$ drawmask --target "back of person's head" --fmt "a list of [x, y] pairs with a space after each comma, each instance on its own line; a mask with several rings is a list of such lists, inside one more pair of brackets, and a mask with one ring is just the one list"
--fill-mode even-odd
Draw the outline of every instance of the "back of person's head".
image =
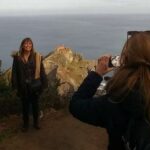
[[150, 34], [145, 32], [140, 32], [142, 33], [138, 33], [133, 35], [128, 39], [123, 48], [121, 56], [121, 64], [122, 66], [131, 67], [137, 67], [137, 68], [141, 66], [148, 66], [146, 65], [150, 66]]
[[133, 35], [128, 39], [127, 40], [123, 48], [121, 55], [120, 63], [121, 65], [116, 72], [110, 81], [107, 85], [106, 89], [108, 93], [114, 97], [119, 98], [124, 97], [129, 94], [128, 93], [134, 89], [135, 89], [139, 90], [142, 95], [144, 101], [145, 107], [145, 111], [148, 116], [149, 120], [150, 118], [150, 94], [149, 90], [150, 82], [150, 34], [146, 32], [140, 32]]
[[32, 48], [31, 52], [33, 53], [34, 51], [34, 47], [33, 42], [31, 38], [27, 37], [28, 38], [24, 38], [21, 43], [19, 51], [22, 55], [23, 53], [23, 47], [26, 42], [31, 42], [32, 44]]

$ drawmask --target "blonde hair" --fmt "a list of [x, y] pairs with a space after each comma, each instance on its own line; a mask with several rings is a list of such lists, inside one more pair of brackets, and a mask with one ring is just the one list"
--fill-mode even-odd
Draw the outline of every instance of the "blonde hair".
[[150, 70], [150, 34], [149, 34], [145, 32], [140, 32], [130, 37], [126, 42], [123, 48], [121, 55], [120, 63], [121, 65], [107, 85], [106, 89], [108, 93], [114, 97], [119, 97], [119, 98], [127, 95], [132, 89], [136, 89], [137, 88], [142, 94], [144, 102], [145, 108], [145, 112], [149, 119], [150, 119]]

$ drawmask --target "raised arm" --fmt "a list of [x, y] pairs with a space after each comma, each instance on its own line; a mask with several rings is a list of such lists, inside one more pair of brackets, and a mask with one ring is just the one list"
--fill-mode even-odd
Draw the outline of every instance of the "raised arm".
[[105, 96], [101, 96], [97, 98], [95, 98], [93, 97], [99, 85], [102, 80], [102, 75], [103, 75], [107, 72], [109, 68], [107, 67], [108, 61], [109, 58], [104, 56], [99, 59], [98, 64], [96, 68], [96, 72], [90, 72], [88, 76], [84, 79], [83, 83], [82, 83], [77, 91], [78, 92], [75, 92], [70, 102], [70, 106], [69, 107], [70, 111], [73, 115], [75, 117], [84, 122], [98, 126], [105, 126], [105, 121], [106, 121], [104, 113], [106, 112], [106, 107], [108, 103], [109, 103], [107, 99], [108, 99], [107, 95]]

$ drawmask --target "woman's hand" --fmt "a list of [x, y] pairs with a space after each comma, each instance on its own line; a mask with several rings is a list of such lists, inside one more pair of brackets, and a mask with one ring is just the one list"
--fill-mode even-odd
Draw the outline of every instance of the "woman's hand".
[[105, 56], [101, 56], [98, 60], [98, 63], [96, 67], [96, 72], [100, 75], [102, 76], [109, 72], [113, 70], [113, 68], [111, 68], [108, 66], [110, 57], [112, 56], [109, 55], [103, 55]]

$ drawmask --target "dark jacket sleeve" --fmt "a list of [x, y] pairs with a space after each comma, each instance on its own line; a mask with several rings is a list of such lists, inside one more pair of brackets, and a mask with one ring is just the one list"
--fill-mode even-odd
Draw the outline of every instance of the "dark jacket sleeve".
[[82, 83], [77, 91], [78, 92], [75, 92], [70, 102], [70, 104], [69, 109], [73, 116], [84, 122], [98, 126], [99, 126], [103, 127], [105, 123], [104, 120], [105, 120], [103, 112], [104, 112], [106, 100], [107, 96], [103, 96], [96, 98], [93, 97], [99, 85], [102, 80], [102, 77], [100, 76], [95, 72], [90, 72], [88, 76], [84, 79], [83, 83]]
[[48, 80], [46, 75], [45, 70], [43, 63], [43, 61], [41, 61], [40, 72], [40, 77], [42, 84], [42, 90], [48, 87]]
[[11, 81], [12, 89], [14, 89], [18, 90], [18, 81], [17, 77], [18, 79], [17, 74], [17, 60], [15, 56], [13, 60], [12, 70]]

